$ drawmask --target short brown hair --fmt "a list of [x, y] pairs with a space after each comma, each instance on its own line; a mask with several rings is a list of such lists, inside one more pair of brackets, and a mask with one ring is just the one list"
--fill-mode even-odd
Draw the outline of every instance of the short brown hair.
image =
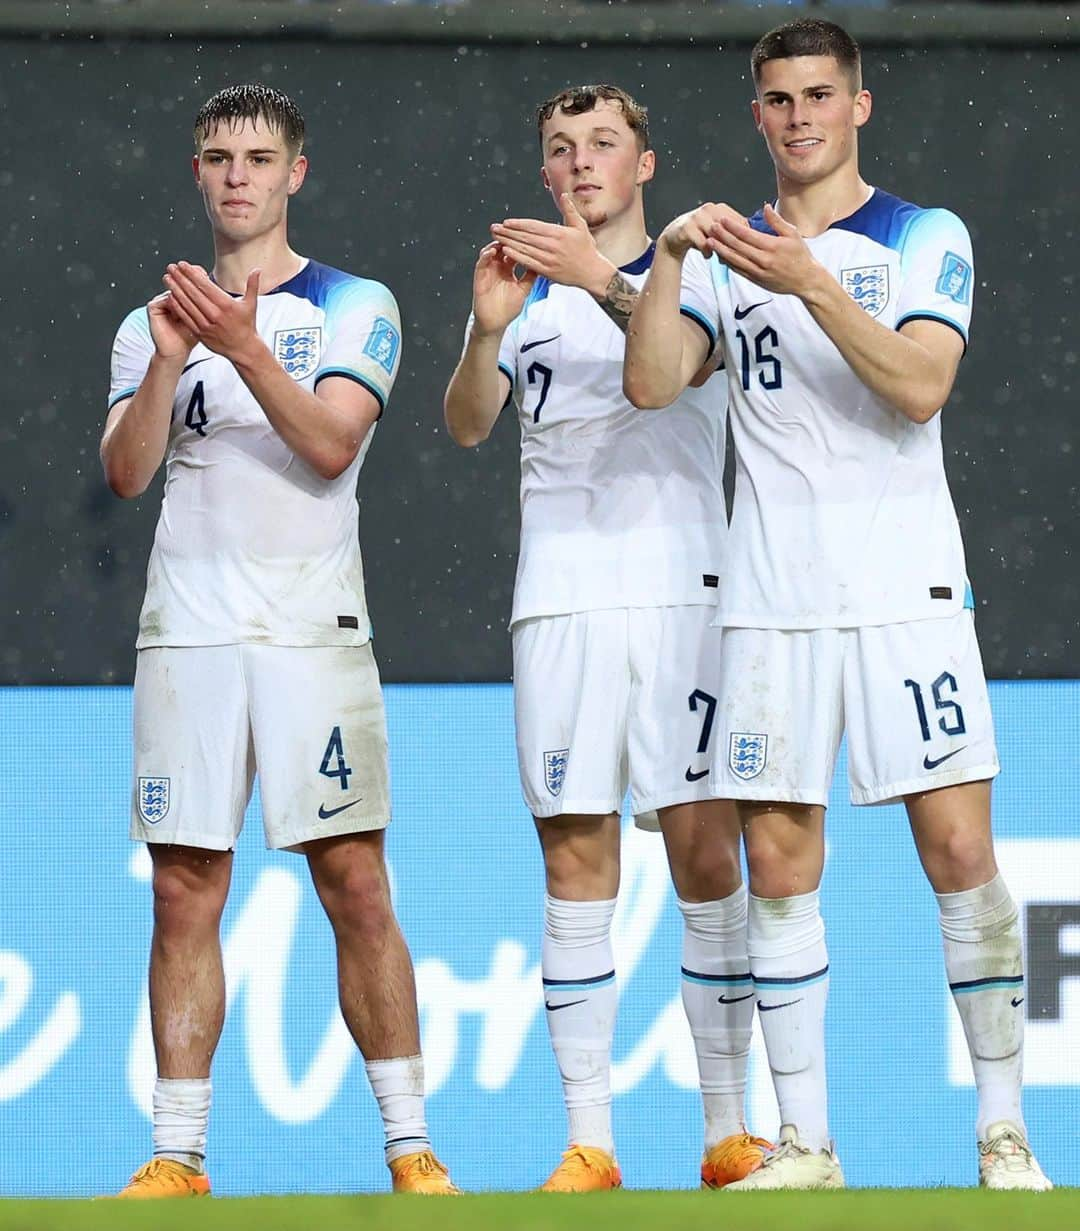
[[535, 113], [539, 137], [542, 147], [544, 125], [557, 111], [566, 115], [579, 115], [593, 110], [601, 100], [617, 102], [629, 127], [634, 133], [642, 151], [649, 149], [648, 113], [646, 108], [634, 100], [632, 96], [620, 88], [609, 84], [592, 84], [568, 87], [539, 105]]
[[767, 61], [805, 56], [832, 56], [841, 68], [848, 73], [855, 91], [861, 88], [861, 57], [859, 45], [842, 27], [826, 20], [814, 18], [802, 18], [776, 27], [761, 37], [752, 49], [751, 64], [755, 85], [759, 82], [761, 68]]
[[295, 157], [302, 151], [305, 135], [304, 118], [294, 101], [283, 92], [261, 83], [249, 83], [225, 87], [205, 102], [197, 114], [194, 125], [194, 136], [196, 151], [200, 149], [214, 127], [225, 121], [230, 129], [246, 121], [263, 120], [270, 131], [280, 132], [291, 154]]

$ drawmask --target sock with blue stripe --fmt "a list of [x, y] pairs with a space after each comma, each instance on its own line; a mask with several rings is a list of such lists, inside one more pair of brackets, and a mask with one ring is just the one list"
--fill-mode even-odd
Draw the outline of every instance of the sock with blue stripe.
[[695, 1045], [703, 1103], [706, 1152], [726, 1136], [745, 1132], [745, 1086], [754, 1010], [754, 995], [747, 953], [747, 891], [744, 885], [724, 899], [699, 903], [677, 902], [685, 922], [682, 957], [682, 999]]
[[388, 1164], [399, 1157], [429, 1151], [431, 1147], [426, 1124], [424, 1104], [424, 1072], [422, 1056], [415, 1056], [367, 1061], [365, 1065], [368, 1077], [383, 1120], [385, 1139], [385, 1159]]
[[618, 999], [610, 931], [616, 900], [570, 902], [546, 896], [542, 951], [542, 972], [546, 1015], [554, 1054], [561, 1074], [568, 1119], [570, 1144], [594, 1146], [614, 1155], [611, 1121], [610, 1057]]
[[748, 950], [760, 1021], [780, 1112], [781, 1123], [795, 1126], [801, 1143], [815, 1151], [829, 1148], [824, 1026], [829, 979], [824, 925], [820, 912], [818, 891], [786, 898], [770, 899], [749, 896]]
[[982, 1140], [989, 1124], [1008, 1119], [1024, 1130], [1021, 1108], [1024, 1013], [1023, 961], [1018, 911], [1000, 875], [983, 886], [961, 892], [937, 895], [948, 980], [965, 1031], [978, 1093], [977, 1136]]

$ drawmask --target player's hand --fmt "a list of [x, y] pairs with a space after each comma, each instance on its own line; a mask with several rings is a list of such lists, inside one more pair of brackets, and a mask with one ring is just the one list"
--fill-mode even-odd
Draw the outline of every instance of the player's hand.
[[249, 272], [243, 297], [234, 298], [213, 282], [206, 270], [199, 266], [182, 261], [168, 266], [163, 280], [171, 296], [170, 309], [183, 326], [209, 349], [230, 359], [239, 359], [258, 337], [255, 326], [260, 269]]
[[592, 234], [569, 193], [562, 193], [558, 203], [564, 220], [562, 225], [529, 219], [508, 219], [491, 227], [492, 234], [511, 258], [532, 273], [542, 275], [556, 284], [584, 289], [598, 299], [602, 297], [617, 270], [616, 266], [599, 252]]
[[171, 294], [167, 291], [151, 300], [147, 308], [150, 329], [156, 352], [163, 359], [175, 359], [185, 361], [197, 342], [197, 338], [175, 315], [171, 308]]
[[535, 274], [527, 271], [519, 278], [515, 273], [515, 261], [504, 253], [500, 244], [495, 241], [482, 249], [474, 271], [473, 286], [473, 302], [474, 328], [482, 334], [499, 336], [521, 311], [535, 280]]
[[770, 204], [765, 204], [763, 212], [764, 220], [775, 233], [771, 235], [754, 230], [745, 220], [728, 217], [719, 218], [710, 235], [709, 246], [731, 269], [765, 289], [775, 293], [800, 295], [810, 290], [823, 269], [796, 228], [784, 220]]
[[716, 229], [724, 218], [729, 218], [734, 221], [745, 221], [742, 215], [726, 204], [709, 202], [677, 217], [664, 229], [658, 240], [658, 247], [662, 247], [669, 255], [681, 260], [689, 250], [695, 249], [707, 256], [713, 252], [710, 243]]

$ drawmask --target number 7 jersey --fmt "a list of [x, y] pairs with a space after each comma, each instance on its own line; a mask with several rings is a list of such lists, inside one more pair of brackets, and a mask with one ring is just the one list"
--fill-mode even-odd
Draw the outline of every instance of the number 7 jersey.
[[[797, 296], [769, 292], [713, 259], [714, 321], [722, 335], [729, 380], [736, 477], [727, 571], [717, 622], [729, 626], [788, 629], [843, 628], [890, 624], [951, 615], [970, 603], [961, 533], [944, 473], [940, 414], [923, 425], [912, 422], [864, 385]], [[973, 282], [971, 244], [963, 222], [945, 209], [922, 209], [876, 189], [862, 207], [807, 243], [812, 252], [857, 304], [889, 330], [919, 318], [940, 322], [967, 341]], [[756, 230], [769, 231], [759, 212], [750, 222]]]
[[[164, 498], [149, 562], [137, 647], [215, 645], [251, 642], [291, 646], [345, 646], [365, 644], [370, 637], [358, 533], [357, 477], [374, 431], [372, 427], [352, 464], [335, 479], [324, 479], [286, 445], [230, 362], [199, 343], [191, 353], [177, 386], [167, 448]], [[256, 329], [281, 366], [299, 384], [313, 393], [326, 376], [344, 377], [363, 385], [384, 408], [400, 363], [400, 321], [396, 304], [387, 287], [310, 261], [295, 276], [258, 299]], [[154, 351], [145, 307], [132, 312], [120, 326], [113, 348], [109, 408], [137, 392]]]

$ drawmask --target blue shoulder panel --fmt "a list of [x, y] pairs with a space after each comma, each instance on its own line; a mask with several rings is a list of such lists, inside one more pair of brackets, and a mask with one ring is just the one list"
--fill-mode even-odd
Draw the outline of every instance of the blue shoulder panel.
[[536, 278], [524, 304], [518, 319], [522, 320], [526, 317], [531, 306], [546, 299], [551, 285], [549, 279], [541, 275]]
[[270, 294], [286, 293], [307, 300], [317, 307], [324, 307], [331, 291], [342, 284], [365, 281], [352, 275], [310, 259], [307, 265], [292, 278], [276, 287]]
[[901, 251], [907, 231], [918, 216], [924, 212], [921, 208], [876, 188], [869, 200], [849, 217], [833, 223], [829, 229], [843, 230], [863, 235], [887, 248], [897, 251]]

